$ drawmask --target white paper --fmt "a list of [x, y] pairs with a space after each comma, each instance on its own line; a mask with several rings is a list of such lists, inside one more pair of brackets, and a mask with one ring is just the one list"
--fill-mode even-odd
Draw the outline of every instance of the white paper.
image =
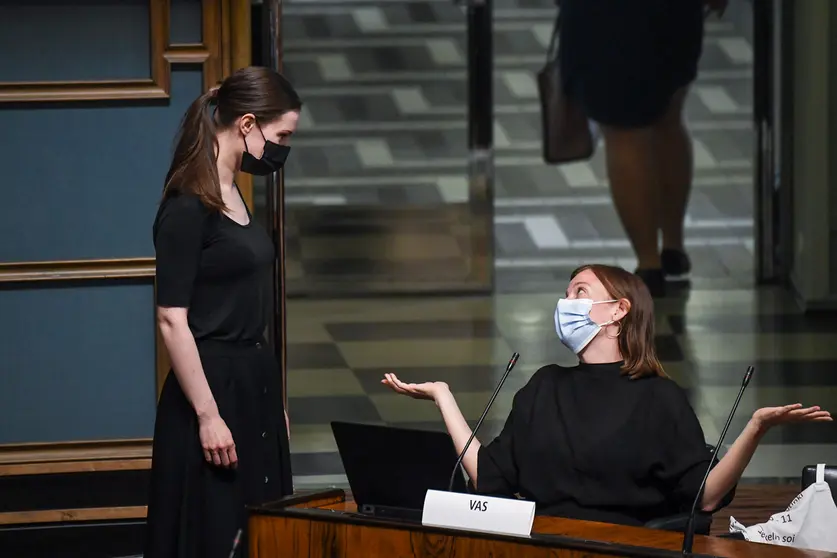
[[837, 509], [829, 486], [824, 479], [825, 464], [817, 464], [816, 481], [795, 498], [784, 512], [774, 514], [767, 522], [747, 527], [738, 522], [734, 517], [730, 517], [730, 532], [741, 533], [747, 541], [831, 552], [837, 552]]
[[433, 490], [428, 490], [423, 507], [422, 525], [522, 536], [530, 536], [535, 515], [535, 503], [517, 499], [508, 499]]

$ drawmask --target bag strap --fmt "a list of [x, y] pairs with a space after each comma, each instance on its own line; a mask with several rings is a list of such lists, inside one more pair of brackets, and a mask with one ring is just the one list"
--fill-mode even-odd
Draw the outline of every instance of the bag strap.
[[816, 478], [815, 482], [820, 484], [825, 482], [825, 470], [826, 464], [818, 464], [816, 467]]
[[547, 53], [546, 64], [549, 65], [555, 62], [558, 56], [558, 47], [561, 22], [561, 12], [559, 7], [559, 10], [553, 29]]

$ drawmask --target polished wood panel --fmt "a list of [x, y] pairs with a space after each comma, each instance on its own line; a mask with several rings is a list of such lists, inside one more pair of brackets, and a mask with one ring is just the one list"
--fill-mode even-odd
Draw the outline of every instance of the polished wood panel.
[[[513, 537], [426, 527], [415, 523], [369, 518], [357, 514], [353, 503], [333, 490], [328, 492], [312, 493], [305, 498], [299, 495], [250, 511], [250, 558], [284, 557], [363, 558], [492, 556], [563, 557], [570, 558], [616, 556], [679, 556], [683, 536], [676, 533], [559, 518], [536, 517], [532, 537]], [[705, 555], [742, 558], [837, 558], [837, 554], [802, 550], [719, 538], [698, 536], [695, 541], [694, 553]], [[319, 507], [311, 507], [313, 503], [324, 504]]]
[[223, 67], [221, 45], [222, 24], [221, 19], [221, 6], [222, 0], [203, 0], [202, 19], [202, 32], [204, 45], [209, 54], [207, 62], [204, 66], [204, 86], [207, 90], [217, 85], [223, 77]]
[[76, 260], [18, 262], [0, 263], [0, 283], [17, 283], [55, 281], [65, 281], [109, 279], [128, 279], [154, 277], [156, 271], [154, 258], [124, 258], [122, 259]]
[[119, 440], [18, 444], [0, 445], [0, 475], [11, 475], [47, 473], [56, 472], [74, 472], [127, 469], [134, 467], [150, 466], [151, 450], [151, 439], [138, 439], [136, 440]]
[[151, 439], [137, 440], [110, 440], [102, 441], [0, 445], [0, 482], [3, 486], [2, 512], [0, 516], [0, 526], [7, 526], [71, 522], [140, 520], [145, 517], [147, 498], [145, 486], [151, 464]]
[[147, 513], [147, 506], [136, 506], [130, 507], [89, 508], [54, 510], [44, 510], [0, 513], [0, 525], [12, 525], [46, 523], [74, 522], [78, 521], [140, 519], [145, 518]]
[[205, 64], [210, 57], [210, 53], [204, 45], [200, 44], [180, 44], [170, 46], [164, 54], [164, 58], [171, 64]]
[[[228, 41], [224, 42], [224, 50], [229, 56], [225, 57], [225, 75], [252, 64], [252, 51], [251, 6], [250, 0], [224, 0], [229, 6], [229, 16], [223, 20], [228, 24]], [[239, 172], [236, 176], [236, 182], [241, 192], [242, 196], [252, 213], [254, 209], [253, 186], [253, 175]]]
[[146, 459], [106, 460], [71, 461], [63, 462], [28, 463], [0, 465], [0, 477], [9, 476], [35, 475], [46, 474], [64, 474], [86, 472], [104, 472], [113, 471], [146, 470], [151, 468], [151, 458]]

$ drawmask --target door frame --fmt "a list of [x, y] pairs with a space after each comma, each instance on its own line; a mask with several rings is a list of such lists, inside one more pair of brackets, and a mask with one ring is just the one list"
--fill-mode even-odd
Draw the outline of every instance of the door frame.
[[793, 11], [785, 0], [751, 1], [753, 27], [753, 93], [754, 155], [753, 173], [754, 179], [754, 204], [753, 211], [754, 231], [755, 279], [757, 283], [789, 285], [794, 255], [793, 234], [793, 137], [787, 132], [793, 129], [793, 74], [792, 70], [793, 50]]

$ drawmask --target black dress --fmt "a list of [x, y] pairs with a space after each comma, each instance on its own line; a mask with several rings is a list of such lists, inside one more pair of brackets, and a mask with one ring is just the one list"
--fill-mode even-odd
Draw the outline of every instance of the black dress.
[[[156, 303], [163, 307], [188, 307], [188, 321], [197, 345], [203, 369], [221, 415], [232, 433], [239, 461], [236, 469], [219, 468], [205, 461], [199, 437], [196, 414], [184, 395], [174, 373], [168, 373], [159, 401], [154, 434], [146, 558], [228, 558], [238, 528], [246, 528], [246, 505], [266, 503], [292, 493], [289, 444], [285, 422], [280, 369], [263, 338], [270, 306], [269, 293], [274, 247], [267, 233], [254, 222], [243, 227], [222, 214], [208, 210], [196, 197], [184, 194], [168, 198], [161, 205], [154, 224], [157, 270]], [[237, 556], [247, 556], [246, 530]]]
[[572, 98], [580, 102], [591, 119], [602, 124], [620, 127], [645, 127], [655, 122], [665, 111], [674, 92], [695, 80], [702, 48], [704, 15], [703, 0], [561, 0], [560, 62], [565, 91]]
[[[508, 497], [516, 493], [536, 503], [538, 514], [629, 525], [641, 525], [650, 520], [669, 516], [689, 510], [711, 459], [700, 424], [682, 389], [673, 381], [658, 376], [634, 380], [620, 374], [620, 363], [593, 365], [581, 364], [571, 369], [553, 365], [542, 367], [515, 396], [512, 409], [500, 436], [479, 450], [477, 488], [480, 493]], [[730, 492], [721, 507], [727, 505], [734, 495]]]

